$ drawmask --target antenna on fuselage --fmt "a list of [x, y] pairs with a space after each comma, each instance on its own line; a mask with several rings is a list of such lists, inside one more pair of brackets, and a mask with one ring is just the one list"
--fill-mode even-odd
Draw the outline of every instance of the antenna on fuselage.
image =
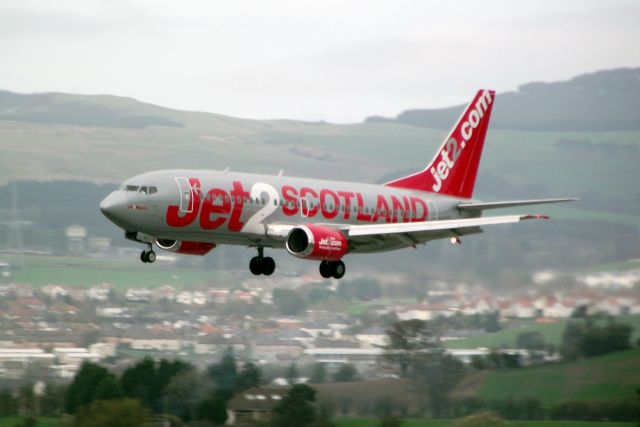
[[230, 167], [226, 167], [223, 171], [224, 174], [227, 174], [228, 170], [229, 172]]
[[280, 177], [283, 175], [283, 169], [281, 169], [278, 174], [277, 176]]

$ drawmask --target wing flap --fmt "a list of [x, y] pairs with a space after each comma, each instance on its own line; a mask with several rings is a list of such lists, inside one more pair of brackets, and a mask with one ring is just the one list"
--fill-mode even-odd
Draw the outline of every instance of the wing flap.
[[527, 200], [505, 201], [491, 202], [469, 203], [462, 203], [458, 205], [458, 208], [463, 211], [480, 211], [488, 209], [493, 209], [515, 207], [530, 205], [548, 204], [575, 201], [580, 200], [577, 198], [554, 198], [552, 199], [539, 199]]
[[404, 233], [408, 234], [417, 233], [426, 233], [433, 232], [434, 235], [441, 231], [449, 230], [454, 234], [457, 229], [465, 229], [489, 225], [515, 223], [529, 219], [547, 219], [543, 216], [521, 215], [509, 215], [507, 216], [483, 217], [478, 218], [447, 220], [403, 223], [355, 225], [349, 227], [348, 232], [349, 237]]

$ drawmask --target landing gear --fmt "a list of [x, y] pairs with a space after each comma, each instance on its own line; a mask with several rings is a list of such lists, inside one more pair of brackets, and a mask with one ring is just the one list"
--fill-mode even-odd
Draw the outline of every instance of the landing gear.
[[249, 268], [252, 274], [256, 275], [260, 275], [262, 274], [268, 276], [272, 275], [274, 273], [276, 265], [274, 260], [270, 257], [264, 257], [264, 251], [262, 247], [258, 247], [258, 256], [254, 257], [250, 260]]
[[340, 261], [322, 261], [319, 268], [320, 274], [323, 278], [332, 278], [339, 279], [343, 277], [346, 271], [345, 265], [343, 261], [339, 260]]
[[141, 252], [140, 257], [141, 261], [144, 263], [152, 263], [156, 261], [156, 255], [151, 246], [150, 244], [148, 249]]

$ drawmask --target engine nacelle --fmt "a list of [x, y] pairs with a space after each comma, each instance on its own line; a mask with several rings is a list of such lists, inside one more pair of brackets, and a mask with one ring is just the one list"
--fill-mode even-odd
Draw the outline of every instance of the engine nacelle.
[[286, 246], [287, 251], [294, 256], [301, 258], [317, 260], [336, 261], [341, 259], [347, 252], [348, 248], [348, 243], [346, 238], [340, 231], [320, 225], [304, 225], [293, 228], [289, 233], [287, 237]]
[[184, 254], [195, 255], [204, 255], [211, 251], [217, 245], [211, 243], [188, 241], [181, 241], [166, 239], [157, 239], [155, 243], [160, 248], [167, 251]]

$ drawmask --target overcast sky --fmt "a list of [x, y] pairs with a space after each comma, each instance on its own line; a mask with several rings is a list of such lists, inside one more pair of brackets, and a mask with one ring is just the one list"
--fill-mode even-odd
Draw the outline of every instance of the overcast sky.
[[94, 94], [99, 93], [127, 96], [173, 108], [214, 112], [233, 116], [256, 118], [288, 118], [342, 122], [360, 121], [369, 114], [393, 116], [406, 109], [420, 107], [441, 107], [467, 102], [477, 88], [484, 87], [506, 91], [533, 80], [554, 81], [597, 70], [626, 66], [640, 66], [640, 2], [619, 0], [453, 1], [397, 0], [390, 1], [304, 0], [199, 1], [151, 0], [114, 1], [94, 0], [61, 1], [2, 0], [0, 7], [0, 89], [27, 93], [49, 91]]

